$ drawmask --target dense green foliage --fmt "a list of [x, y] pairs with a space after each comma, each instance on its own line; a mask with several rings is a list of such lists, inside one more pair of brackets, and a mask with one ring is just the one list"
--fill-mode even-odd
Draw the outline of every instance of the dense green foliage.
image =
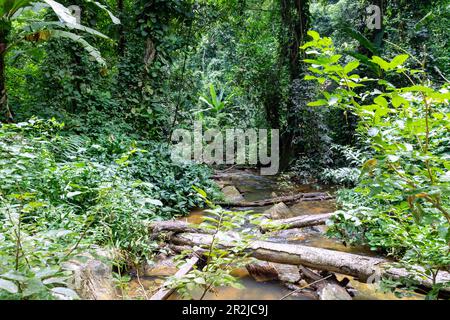
[[[328, 79], [340, 85], [332, 92], [323, 91], [323, 98], [310, 103], [311, 107], [326, 105], [351, 111], [359, 116], [358, 136], [373, 149], [372, 158], [364, 162], [361, 168], [360, 181], [352, 193], [345, 193], [340, 197], [343, 207], [334, 218], [336, 222], [329, 231], [351, 243], [362, 243], [370, 245], [374, 249], [382, 249], [409, 265], [420, 265], [426, 268], [425, 275], [433, 278], [438, 270], [449, 267], [450, 261], [450, 214], [449, 144], [450, 116], [448, 102], [450, 96], [447, 86], [435, 90], [423, 70], [405, 68], [408, 54], [397, 55], [389, 62], [377, 56], [371, 59], [387, 76], [383, 79], [360, 77], [357, 71], [361, 61], [355, 60], [341, 65], [342, 55], [336, 53], [330, 38], [321, 38], [316, 32], [310, 31], [313, 40], [302, 47], [314, 58], [305, 60], [311, 64], [312, 75], [305, 76], [309, 80], [315, 80], [321, 83]], [[388, 79], [392, 74], [405, 76], [410, 82], [409, 86], [395, 87]]]
[[[0, 189], [1, 210], [0, 219], [1, 255], [0, 278], [20, 281], [20, 286], [10, 290], [16, 297], [33, 298], [43, 298], [57, 284], [64, 284], [64, 278], [59, 278], [61, 263], [90, 248], [92, 243], [121, 250], [128, 263], [136, 263], [143, 258], [149, 258], [154, 247], [149, 240], [147, 222], [184, 214], [191, 208], [201, 205], [203, 200], [192, 190], [192, 185], [204, 188], [212, 195], [216, 194], [214, 186], [208, 180], [209, 168], [189, 165], [176, 165], [171, 162], [165, 145], [133, 141], [119, 135], [100, 136], [95, 139], [81, 135], [64, 135], [63, 126], [53, 121], [32, 120], [28, 122], [1, 126], [0, 133], [1, 158], [0, 175], [2, 182]], [[54, 278], [57, 274], [59, 280], [48, 282], [47, 278]], [[7, 274], [14, 269], [13, 278]]]

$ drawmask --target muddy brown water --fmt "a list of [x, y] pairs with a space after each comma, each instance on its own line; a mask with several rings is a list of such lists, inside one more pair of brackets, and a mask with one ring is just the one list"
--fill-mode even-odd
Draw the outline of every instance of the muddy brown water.
[[[243, 171], [236, 170], [227, 173], [219, 180], [226, 185], [234, 185], [244, 196], [245, 200], [252, 201], [301, 192], [310, 192], [325, 191], [333, 193], [333, 188], [314, 185], [302, 185], [288, 184], [273, 176], [261, 176], [249, 170]], [[222, 287], [213, 292], [206, 295], [205, 300], [278, 300], [290, 292], [282, 283], [276, 281], [264, 282], [257, 282], [243, 269], [234, 270], [244, 288], [240, 289], [229, 287]], [[339, 241], [325, 237], [326, 225], [306, 228], [286, 230], [282, 230], [265, 240], [281, 243], [298, 244], [327, 249], [363, 255], [376, 256], [369, 248], [358, 246], [347, 246]], [[163, 282], [163, 277], [149, 277], [138, 279], [133, 279], [126, 294], [128, 298], [144, 299], [156, 292]], [[357, 291], [354, 300], [388, 300], [399, 299], [394, 294], [381, 292], [377, 285], [362, 283], [352, 278], [347, 276], [350, 280], [351, 284]], [[319, 201], [299, 202], [289, 206], [295, 216], [333, 212], [336, 208], [335, 201]], [[194, 224], [201, 224], [207, 214], [204, 210], [195, 209], [186, 217], [180, 217], [180, 219]], [[267, 206], [254, 208], [233, 208], [233, 210], [251, 210], [256, 213], [261, 213], [271, 207]], [[295, 295], [286, 299], [309, 300], [311, 297]], [[175, 293], [168, 299], [172, 300], [183, 299]], [[403, 299], [424, 299], [419, 295], [414, 295]], [[344, 275], [336, 275], [340, 278], [344, 278]]]

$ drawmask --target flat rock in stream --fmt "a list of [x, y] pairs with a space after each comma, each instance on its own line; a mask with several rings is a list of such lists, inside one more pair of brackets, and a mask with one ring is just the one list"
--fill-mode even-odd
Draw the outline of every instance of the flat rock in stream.
[[280, 219], [284, 219], [292, 217], [294, 215], [293, 213], [285, 203], [281, 202], [274, 205], [269, 209], [263, 212], [263, 215], [269, 217], [274, 220]]
[[298, 266], [285, 264], [272, 263], [277, 271], [278, 275], [278, 280], [285, 282], [292, 283], [297, 283], [300, 279], [301, 277]]
[[84, 255], [83, 259], [72, 260], [65, 263], [62, 266], [64, 270], [72, 271], [72, 276], [68, 284], [68, 287], [76, 292], [82, 300], [114, 300], [117, 298], [112, 271], [112, 265], [106, 262], [110, 254], [100, 249], [96, 251], [98, 258], [88, 254]]
[[245, 200], [243, 196], [235, 186], [226, 186], [222, 189], [222, 193], [223, 191], [225, 201], [231, 203], [244, 201]]
[[173, 258], [169, 258], [165, 256], [159, 256], [153, 264], [146, 264], [143, 269], [143, 275], [148, 277], [155, 276], [162, 276], [162, 277], [174, 275], [178, 270], [173, 260]]
[[337, 284], [331, 283], [329, 284], [328, 284], [322, 288], [317, 292], [318, 295], [320, 300], [352, 300], [352, 298], [345, 288], [342, 287]]

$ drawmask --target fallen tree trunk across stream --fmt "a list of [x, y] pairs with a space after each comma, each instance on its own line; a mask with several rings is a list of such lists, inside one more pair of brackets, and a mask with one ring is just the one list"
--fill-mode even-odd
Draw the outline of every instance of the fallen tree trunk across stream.
[[[260, 260], [285, 264], [299, 265], [318, 270], [323, 270], [352, 276], [363, 282], [371, 282], [379, 280], [381, 278], [388, 278], [394, 280], [398, 280], [405, 277], [413, 277], [423, 288], [430, 290], [433, 285], [431, 279], [414, 276], [404, 268], [395, 267], [392, 262], [381, 258], [371, 257], [325, 249], [298, 245], [274, 243], [265, 241], [254, 241], [248, 249], [248, 252], [251, 256]], [[212, 236], [207, 234], [193, 233], [181, 233], [172, 235], [170, 241], [176, 245], [201, 246], [209, 246], [212, 240]], [[231, 235], [223, 234], [218, 236], [219, 245], [225, 248], [232, 248], [234, 245]], [[440, 271], [436, 278], [436, 283], [450, 282], [450, 273], [442, 271]], [[444, 288], [440, 290], [450, 295], [450, 288]], [[420, 266], [415, 269], [421, 270]]]
[[276, 204], [282, 202], [286, 204], [288, 203], [306, 201], [317, 201], [330, 200], [335, 198], [329, 195], [330, 194], [319, 192], [314, 193], [300, 193], [295, 195], [275, 197], [274, 198], [254, 201], [249, 201], [227, 202], [219, 202], [216, 204], [226, 207], [261, 207]]
[[323, 213], [325, 214], [304, 215], [286, 219], [272, 220], [267, 219], [262, 222], [261, 227], [261, 231], [266, 232], [271, 230], [284, 229], [289, 229], [307, 227], [312, 226], [321, 225], [325, 224], [328, 219], [332, 216], [332, 213]]
[[[273, 231], [271, 230], [289, 229], [307, 227], [321, 225], [325, 224], [328, 219], [332, 216], [332, 213], [326, 213], [322, 214], [304, 215], [286, 219], [281, 219], [277, 220], [267, 219], [263, 220], [260, 227], [263, 232]], [[169, 221], [164, 221], [154, 222], [150, 224], [149, 228], [152, 235], [155, 236], [162, 232], [183, 233], [204, 233], [208, 234], [212, 232], [211, 230], [202, 229], [201, 227], [193, 225], [183, 221], [177, 220], [173, 220]]]

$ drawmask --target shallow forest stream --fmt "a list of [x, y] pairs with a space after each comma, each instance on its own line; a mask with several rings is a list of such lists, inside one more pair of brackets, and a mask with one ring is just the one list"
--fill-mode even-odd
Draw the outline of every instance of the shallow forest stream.
[[[333, 188], [309, 184], [295, 184], [280, 180], [279, 176], [261, 176], [255, 171], [249, 169], [245, 170], [230, 170], [220, 175], [218, 184], [222, 186], [233, 185], [242, 193], [246, 201], [253, 201], [266, 199], [277, 196], [299, 192], [310, 192], [325, 191], [333, 194]], [[206, 300], [275, 300], [281, 299], [298, 300], [310, 300], [310, 296], [299, 294], [289, 295], [292, 291], [278, 281], [256, 281], [245, 268], [234, 269], [233, 275], [238, 276], [245, 289], [239, 289], [231, 287], [221, 287], [212, 292], [208, 292], [204, 298]], [[268, 237], [267, 241], [280, 243], [299, 244], [361, 255], [376, 256], [370, 249], [362, 246], [347, 246], [338, 241], [325, 236], [326, 226], [315, 226], [298, 229], [282, 230]], [[134, 279], [130, 282], [129, 291], [125, 293], [131, 298], [141, 298], [148, 297], [164, 283], [165, 276], [146, 276]], [[293, 217], [296, 216], [318, 214], [333, 212], [336, 208], [335, 200], [325, 200], [323, 201], [311, 201], [295, 203], [289, 206]], [[350, 277], [351, 286], [356, 289], [353, 299], [357, 300], [362, 299], [366, 300], [383, 299], [399, 299], [394, 294], [380, 291], [377, 284], [362, 283]], [[208, 213], [201, 209], [195, 209], [187, 216], [179, 219], [195, 225], [201, 224]], [[272, 207], [269, 205], [260, 207], [249, 207], [232, 208], [232, 210], [246, 211], [250, 210], [254, 213], [262, 213]], [[164, 274], [166, 270], [164, 266], [151, 270], [155, 274]], [[423, 299], [422, 295], [416, 294], [402, 299]], [[168, 300], [177, 300], [182, 299], [177, 293], [173, 293]], [[336, 275], [340, 278], [344, 278], [344, 275]], [[148, 291], [144, 296], [143, 291]]]

